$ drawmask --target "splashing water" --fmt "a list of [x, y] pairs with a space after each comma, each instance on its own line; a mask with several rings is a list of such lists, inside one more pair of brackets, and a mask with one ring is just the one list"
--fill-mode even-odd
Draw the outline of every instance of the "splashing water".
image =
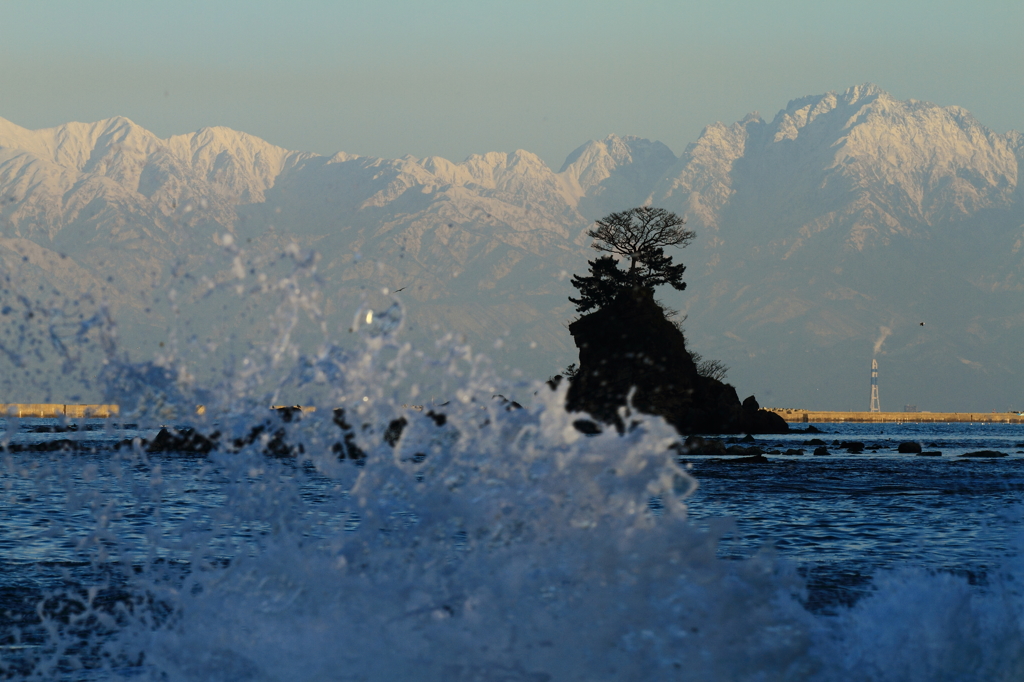
[[[1020, 591], [1021, 565], [1012, 560], [983, 588], [953, 576], [906, 570], [879, 575], [873, 594], [835, 616], [813, 615], [802, 606], [804, 587], [793, 566], [766, 551], [741, 562], [715, 558], [724, 523], [702, 532], [687, 521], [685, 501], [697, 484], [676, 461], [676, 433], [660, 419], [633, 414], [626, 434], [577, 428], [582, 415], [565, 412], [565, 390], [503, 380], [485, 359], [449, 336], [427, 353], [402, 341], [403, 307], [398, 299], [361, 303], [354, 317], [355, 342], [343, 348], [324, 334], [314, 352], [300, 351], [303, 319], [325, 331], [318, 298], [299, 281], [311, 258], [296, 259], [296, 272], [259, 293], [274, 296], [271, 339], [235, 362], [222, 380], [203, 387], [178, 354], [134, 364], [117, 351], [113, 326], [104, 333], [106, 395], [126, 407], [118, 423], [74, 441], [71, 453], [5, 455], [7, 531], [20, 539], [12, 559], [24, 565], [56, 562], [65, 567], [38, 600], [39, 633], [12, 629], [2, 664], [10, 676], [39, 679], [273, 680], [1014, 680], [1024, 677], [1024, 603]], [[284, 396], [313, 396], [316, 412], [268, 411]], [[171, 426], [172, 447], [152, 448], [161, 425]], [[19, 426], [9, 419], [4, 438], [8, 446]]]

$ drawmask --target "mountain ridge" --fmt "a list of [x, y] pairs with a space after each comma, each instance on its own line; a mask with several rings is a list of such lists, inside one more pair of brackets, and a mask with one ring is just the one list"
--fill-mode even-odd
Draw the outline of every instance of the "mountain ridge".
[[[688, 317], [689, 340], [703, 355], [725, 359], [742, 394], [756, 392], [763, 402], [834, 409], [857, 408], [858, 383], [882, 326], [894, 330], [880, 351], [910, 404], [979, 409], [979, 401], [1024, 403], [1014, 385], [1022, 358], [1011, 338], [1024, 324], [1024, 308], [1005, 297], [1024, 290], [1024, 191], [1019, 181], [1024, 142], [1019, 132], [994, 133], [961, 108], [894, 98], [876, 85], [793, 99], [768, 122], [755, 112], [732, 124], [712, 123], [678, 156], [660, 142], [614, 134], [573, 149], [557, 172], [529, 151], [476, 153], [457, 163], [440, 157], [383, 159], [340, 152], [331, 156], [285, 150], [253, 136], [217, 126], [162, 140], [124, 117], [31, 131], [0, 118], [0, 225], [7, 240], [25, 240], [74, 261], [84, 290], [106, 281], [126, 328], [166, 329], [169, 318], [146, 318], [154, 290], [193, 268], [206, 273], [223, 234], [231, 234], [252, 262], [269, 262], [290, 243], [321, 252], [316, 273], [335, 312], [374, 288], [406, 289], [411, 329], [467, 328], [477, 347], [504, 346], [498, 360], [543, 378], [573, 360], [573, 347], [563, 324], [572, 317], [567, 274], [582, 271], [592, 254], [586, 232], [594, 218], [648, 202], [684, 215], [699, 237], [679, 258], [689, 265], [687, 292], [665, 294], [666, 303]], [[822, 385], [788, 375], [783, 368], [808, 359]], [[971, 386], [970, 405], [955, 405], [951, 382]], [[49, 283], [56, 275], [39, 270], [28, 279]], [[816, 397], [827, 384], [831, 396]]]

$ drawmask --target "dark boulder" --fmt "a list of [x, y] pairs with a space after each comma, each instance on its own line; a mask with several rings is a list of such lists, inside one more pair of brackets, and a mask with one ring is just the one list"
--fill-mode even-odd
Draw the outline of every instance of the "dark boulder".
[[969, 458], [999, 458], [1008, 456], [1008, 453], [990, 450], [982, 450], [962, 454], [960, 457]]
[[713, 378], [701, 376], [686, 347], [684, 336], [678, 327], [666, 318], [663, 310], [646, 288], [622, 294], [610, 304], [578, 319], [568, 327], [580, 354], [579, 369], [571, 380], [567, 402], [569, 410], [587, 412], [601, 422], [615, 424], [620, 430], [626, 428], [618, 412], [630, 396], [634, 408], [642, 412], [661, 416], [681, 433], [786, 433], [789, 426], [779, 415], [760, 409], [753, 397], [741, 404], [734, 388]]
[[786, 450], [784, 454], [788, 456], [800, 456], [804, 455], [804, 449], [797, 449], [791, 448]]
[[788, 423], [779, 415], [773, 412], [761, 409], [755, 398], [752, 394], [741, 403], [741, 431], [751, 434], [772, 434], [785, 433], [789, 431]]
[[[390, 421], [383, 435], [383, 441], [391, 447], [395, 447], [398, 443], [405, 428], [408, 424], [408, 420], [404, 417], [400, 417]], [[344, 420], [343, 413], [340, 418]]]
[[574, 428], [581, 433], [588, 436], [595, 436], [601, 434], [603, 431], [597, 423], [591, 420], [585, 419], [578, 419], [573, 422]]
[[676, 446], [676, 449], [682, 454], [686, 454], [702, 456], [718, 456], [725, 455], [727, 451], [725, 446], [720, 440], [714, 439], [705, 439], [698, 436], [688, 436], [683, 446]]
[[[332, 416], [332, 421], [340, 430], [343, 437], [332, 445], [331, 450], [343, 461], [347, 459], [352, 461], [358, 466], [365, 466], [367, 455], [356, 443], [354, 427], [346, 419], [346, 414], [344, 408], [334, 408]], [[393, 440], [392, 445], [397, 444], [402, 432], [407, 424], [407, 420], [402, 419], [391, 422], [385, 434], [385, 442], [388, 442], [389, 432]], [[433, 416], [434, 412], [429, 412], [427, 416]]]
[[899, 453], [912, 454], [916, 454], [921, 452], [922, 448], [920, 444], [916, 442], [904, 442], [900, 443], [897, 449]]
[[738, 445], [734, 445], [727, 448], [725, 454], [732, 456], [751, 457], [762, 455], [764, 451], [759, 447], [756, 446], [746, 447]]
[[147, 451], [151, 453], [162, 453], [166, 452], [207, 454], [218, 446], [220, 432], [214, 432], [207, 436], [190, 427], [170, 428], [162, 427], [152, 442], [147, 443]]
[[832, 454], [825, 446], [821, 446], [814, 449], [813, 456], [828, 456]]
[[[82, 451], [84, 443], [81, 441], [74, 441], [67, 439], [57, 439], [59, 440], [23, 443], [9, 443], [5, 446], [0, 445], [0, 450], [13, 453], [20, 452], [57, 452], [61, 451], [65, 452]], [[93, 449], [95, 452], [95, 445]]]

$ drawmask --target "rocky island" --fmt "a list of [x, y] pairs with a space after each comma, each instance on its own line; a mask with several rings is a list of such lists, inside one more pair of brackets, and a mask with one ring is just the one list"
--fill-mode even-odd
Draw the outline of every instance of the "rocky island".
[[568, 326], [579, 352], [579, 367], [569, 375], [568, 408], [590, 414], [597, 420], [624, 428], [619, 409], [628, 404], [637, 411], [661, 416], [682, 434], [707, 433], [783, 433], [789, 430], [785, 419], [760, 407], [752, 395], [741, 403], [734, 387], [702, 372], [688, 349], [682, 329], [667, 316], [665, 308], [654, 299], [654, 287], [666, 283], [681, 291], [686, 286], [681, 278], [685, 268], [664, 254], [664, 246], [684, 246], [694, 234], [683, 228], [683, 219], [662, 209], [641, 207], [613, 214], [597, 222], [598, 227], [590, 232], [595, 248], [628, 260], [630, 269], [621, 271], [614, 256], [607, 255], [590, 262], [590, 276], [572, 278], [572, 283], [580, 292], [580, 299], [569, 298], [584, 315]]

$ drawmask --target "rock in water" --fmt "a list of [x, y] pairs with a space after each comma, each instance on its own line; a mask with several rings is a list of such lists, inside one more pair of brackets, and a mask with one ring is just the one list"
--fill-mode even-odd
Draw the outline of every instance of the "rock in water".
[[632, 403], [638, 411], [661, 416], [682, 433], [781, 433], [789, 431], [786, 422], [776, 414], [760, 409], [753, 395], [741, 404], [734, 388], [717, 380], [699, 375], [695, 364], [686, 348], [684, 335], [666, 316], [650, 290], [641, 289], [621, 295], [612, 303], [573, 322], [569, 328], [580, 353], [580, 365], [568, 392], [568, 409], [587, 412], [601, 421], [623, 427], [618, 411], [633, 390]]

